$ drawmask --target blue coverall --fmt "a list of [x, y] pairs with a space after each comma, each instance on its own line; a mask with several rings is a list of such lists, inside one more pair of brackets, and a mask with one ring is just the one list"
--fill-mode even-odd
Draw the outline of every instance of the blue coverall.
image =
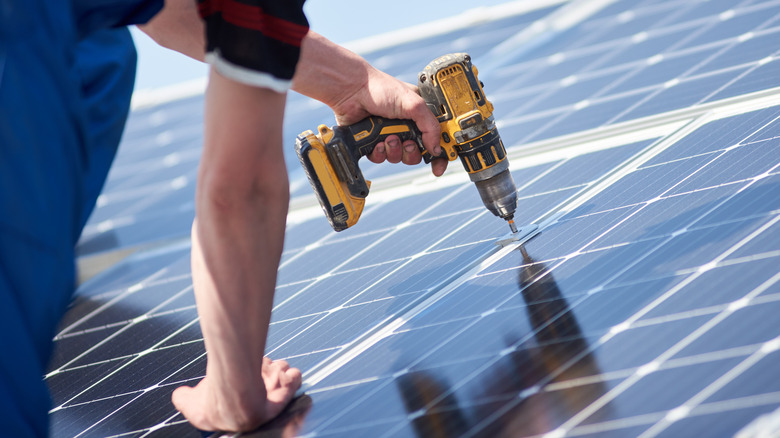
[[0, 435], [17, 437], [46, 436], [48, 432], [49, 393], [43, 380], [57, 323], [65, 310], [75, 286], [74, 246], [101, 189], [119, 142], [129, 107], [135, 73], [136, 53], [128, 30], [123, 25], [147, 22], [162, 6], [163, 0], [0, 0]]

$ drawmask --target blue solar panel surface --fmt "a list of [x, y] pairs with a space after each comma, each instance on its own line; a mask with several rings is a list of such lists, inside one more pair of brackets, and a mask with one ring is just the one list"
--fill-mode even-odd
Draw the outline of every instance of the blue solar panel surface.
[[[777, 33], [780, 29], [780, 1], [665, 1], [615, 1], [572, 25], [511, 48], [513, 38], [537, 20], [552, 20], [566, 5], [509, 17], [364, 54], [375, 65], [411, 82], [419, 69], [441, 53], [468, 50], [478, 67], [508, 149], [519, 198], [516, 222], [540, 224], [541, 233], [522, 245], [496, 246], [507, 225], [485, 211], [471, 182], [454, 176], [437, 181], [405, 166], [361, 164], [374, 190], [358, 226], [334, 234], [322, 216], [295, 215], [311, 191], [293, 153], [288, 156], [293, 204], [279, 277], [267, 353], [302, 369], [310, 389], [286, 414], [258, 434], [285, 429], [301, 436], [534, 436], [731, 436], [761, 415], [780, 408], [778, 377], [780, 269], [780, 120]], [[205, 374], [205, 355], [191, 288], [188, 234], [200, 140], [201, 96], [134, 111], [109, 181], [79, 246], [83, 255], [159, 243], [153, 250], [141, 251], [81, 286], [55, 340], [56, 352], [47, 376], [55, 406], [51, 413], [52, 436], [201, 436], [170, 405], [170, 392], [180, 384], [194, 384]], [[288, 145], [298, 132], [333, 120], [327, 108], [291, 94], [284, 128]], [[381, 183], [396, 175], [409, 180], [396, 196]]]

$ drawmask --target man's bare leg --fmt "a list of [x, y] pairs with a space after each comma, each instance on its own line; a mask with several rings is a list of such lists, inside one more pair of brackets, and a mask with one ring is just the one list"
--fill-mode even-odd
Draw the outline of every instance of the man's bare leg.
[[195, 388], [182, 387], [173, 392], [173, 403], [192, 424], [201, 429], [233, 431], [250, 430], [278, 415], [301, 385], [301, 371], [289, 367], [285, 361], [272, 361], [263, 357], [270, 319], [278, 265], [282, 250], [289, 197], [288, 181], [282, 150], [282, 123], [285, 95], [266, 89], [247, 86], [227, 79], [212, 70], [206, 100], [204, 147], [199, 170], [196, 203], [197, 220], [193, 225], [192, 265], [193, 281], [201, 328], [208, 357], [206, 376]]

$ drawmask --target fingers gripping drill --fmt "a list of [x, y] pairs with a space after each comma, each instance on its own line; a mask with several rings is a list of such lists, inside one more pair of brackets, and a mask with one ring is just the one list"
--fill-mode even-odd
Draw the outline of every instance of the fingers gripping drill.
[[372, 152], [376, 144], [382, 142], [390, 135], [397, 135], [402, 141], [415, 140], [426, 163], [440, 157], [452, 161], [459, 157], [472, 182], [474, 182], [486, 208], [509, 223], [512, 232], [517, 232], [513, 219], [517, 201], [516, 186], [509, 171], [505, 148], [498, 133], [492, 114], [493, 106], [485, 97], [476, 67], [472, 65], [469, 55], [458, 53], [441, 56], [428, 64], [418, 77], [418, 88], [427, 105], [439, 121], [442, 133], [440, 144], [442, 148], [441, 156], [431, 156], [423, 146], [420, 133], [413, 121], [371, 116], [353, 125], [328, 127], [320, 124], [317, 134], [307, 130], [296, 138], [296, 151], [329, 222], [336, 231], [341, 231], [357, 223], [370, 188], [370, 181], [365, 180], [358, 166], [359, 159]]

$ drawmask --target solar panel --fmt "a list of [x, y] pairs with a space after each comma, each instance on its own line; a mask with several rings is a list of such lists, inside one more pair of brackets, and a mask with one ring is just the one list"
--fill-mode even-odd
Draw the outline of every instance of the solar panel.
[[[404, 166], [364, 166], [366, 177], [376, 179], [359, 225], [338, 235], [329, 229], [296, 162], [288, 158], [293, 198], [266, 353], [302, 369], [309, 390], [290, 411], [264, 430], [288, 429], [300, 436], [649, 436], [732, 435], [759, 416], [780, 407], [775, 364], [780, 341], [777, 319], [780, 128], [774, 36], [780, 27], [780, 5], [777, 1], [709, 1], [705, 2], [617, 1], [580, 16], [574, 4], [556, 6], [366, 53], [371, 62], [406, 80], [442, 52], [469, 50], [492, 99], [519, 192], [517, 223], [537, 223], [541, 232], [528, 241], [497, 247], [507, 226], [485, 211], [471, 183], [455, 166], [440, 180]], [[154, 244], [80, 286], [55, 340], [56, 351], [46, 378], [53, 393], [52, 436], [200, 436], [172, 407], [169, 394], [178, 385], [195, 383], [205, 374], [205, 355], [191, 288], [188, 236], [195, 168], [200, 150], [198, 96], [134, 112], [107, 187], [81, 242], [81, 254]], [[327, 109], [293, 94], [288, 105], [285, 138], [330, 121]], [[577, 18], [515, 48], [514, 39], [534, 23], [559, 23], [560, 16]]]

